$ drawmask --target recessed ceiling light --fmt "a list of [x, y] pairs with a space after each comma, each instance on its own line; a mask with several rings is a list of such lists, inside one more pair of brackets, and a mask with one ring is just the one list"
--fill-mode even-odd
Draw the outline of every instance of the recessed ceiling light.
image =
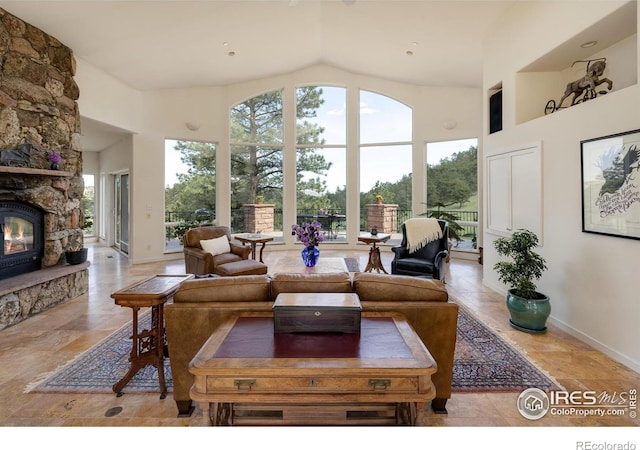
[[596, 45], [598, 42], [594, 40], [586, 42], [582, 44], [581, 43], [581, 48], [590, 48]]
[[230, 43], [226, 41], [221, 44], [224, 46], [228, 46], [229, 44]]

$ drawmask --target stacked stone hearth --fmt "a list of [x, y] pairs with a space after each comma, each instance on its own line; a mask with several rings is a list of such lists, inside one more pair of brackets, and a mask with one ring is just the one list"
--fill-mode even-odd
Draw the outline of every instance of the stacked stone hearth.
[[[44, 254], [41, 273], [65, 265], [65, 251], [83, 245], [83, 219], [82, 198], [83, 194], [82, 159], [80, 144], [80, 126], [78, 105], [79, 89], [74, 80], [75, 60], [71, 50], [56, 39], [0, 8], [0, 151], [16, 149], [20, 144], [30, 144], [31, 150], [28, 162], [21, 164], [28, 171], [11, 169], [8, 163], [0, 174], [0, 201], [19, 201], [34, 205], [44, 210]], [[29, 316], [87, 291], [88, 281], [86, 266], [82, 266], [81, 271], [51, 271], [62, 275], [31, 286], [20, 282], [21, 289], [10, 292], [0, 291], [0, 329], [24, 319]], [[53, 152], [60, 154], [62, 160], [57, 171], [52, 171], [47, 156]], [[30, 274], [30, 279], [42, 277]]]

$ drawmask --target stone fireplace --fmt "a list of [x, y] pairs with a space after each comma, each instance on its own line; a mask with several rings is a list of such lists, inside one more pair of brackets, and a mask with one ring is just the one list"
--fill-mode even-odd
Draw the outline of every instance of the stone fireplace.
[[0, 225], [3, 237], [3, 246], [0, 252], [0, 330], [32, 315], [86, 292], [88, 288], [88, 263], [69, 267], [65, 260], [65, 250], [83, 246], [83, 220], [82, 199], [84, 187], [82, 175], [82, 152], [79, 144], [80, 126], [78, 104], [79, 90], [74, 80], [75, 60], [71, 50], [56, 39], [0, 8]]

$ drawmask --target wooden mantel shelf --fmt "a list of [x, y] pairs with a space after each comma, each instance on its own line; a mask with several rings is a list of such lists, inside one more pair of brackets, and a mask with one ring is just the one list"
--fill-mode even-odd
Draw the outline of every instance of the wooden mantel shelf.
[[43, 175], [50, 176], [69, 177], [74, 176], [72, 172], [58, 170], [42, 169], [30, 168], [22, 167], [4, 166], [0, 166], [0, 173], [8, 173], [30, 175]]

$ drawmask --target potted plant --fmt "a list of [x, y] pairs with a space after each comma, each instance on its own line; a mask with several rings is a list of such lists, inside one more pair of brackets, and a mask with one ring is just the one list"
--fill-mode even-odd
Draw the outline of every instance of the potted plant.
[[256, 204], [260, 205], [263, 204], [264, 200], [264, 196], [262, 195], [256, 195], [255, 200], [256, 200]]
[[376, 197], [376, 201], [378, 205], [384, 204], [383, 203], [383, 199], [382, 195], [378, 194], [374, 197]]
[[47, 158], [50, 163], [50, 166], [51, 170], [59, 170], [61, 161], [62, 161], [61, 156], [60, 154], [54, 151], [48, 154]]
[[75, 246], [68, 249], [65, 253], [67, 263], [71, 265], [75, 265], [80, 264], [86, 261], [88, 253], [88, 249], [81, 246]]
[[459, 219], [456, 215], [441, 209], [446, 207], [446, 205], [440, 202], [435, 205], [438, 208], [419, 215], [427, 215], [427, 217], [448, 221], [448, 231], [449, 236], [448, 243], [448, 254], [446, 258], [446, 262], [450, 262], [451, 254], [451, 250], [453, 245], [451, 240], [455, 239], [458, 244], [462, 239], [461, 233], [465, 230], [457, 221]]
[[545, 259], [532, 250], [538, 246], [538, 239], [535, 233], [525, 229], [519, 229], [509, 237], [498, 239], [493, 243], [498, 255], [510, 258], [510, 261], [499, 261], [494, 265], [494, 269], [498, 274], [499, 280], [511, 287], [506, 296], [506, 303], [511, 317], [510, 322], [513, 327], [522, 331], [533, 333], [541, 333], [546, 331], [546, 322], [551, 310], [549, 297], [536, 291], [535, 281], [542, 276], [543, 271], [547, 269]]

